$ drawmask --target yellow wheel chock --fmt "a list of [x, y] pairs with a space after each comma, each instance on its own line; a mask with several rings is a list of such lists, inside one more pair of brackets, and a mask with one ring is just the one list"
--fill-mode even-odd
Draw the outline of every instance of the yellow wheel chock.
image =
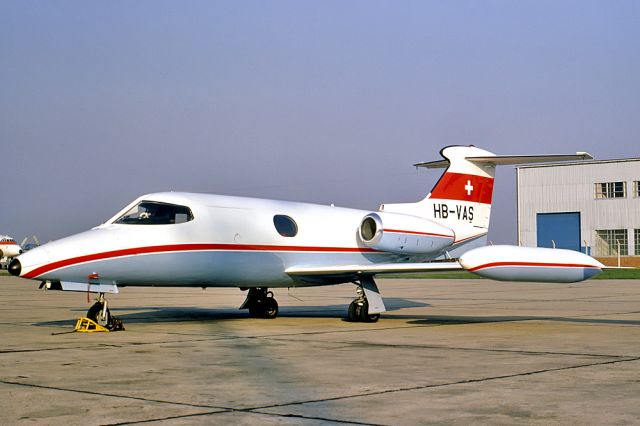
[[75, 328], [75, 332], [109, 332], [109, 329], [100, 325], [94, 321], [86, 317], [82, 317], [77, 320]]

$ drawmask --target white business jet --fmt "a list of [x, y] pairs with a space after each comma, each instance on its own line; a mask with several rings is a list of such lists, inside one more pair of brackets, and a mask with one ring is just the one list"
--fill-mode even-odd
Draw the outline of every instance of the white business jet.
[[104, 224], [90, 230], [30, 250], [12, 261], [9, 268], [12, 275], [39, 281], [48, 289], [90, 292], [99, 295], [86, 316], [109, 326], [111, 319], [104, 293], [117, 293], [120, 287], [135, 286], [233, 287], [249, 291], [242, 307], [255, 317], [276, 318], [279, 306], [268, 288], [316, 286], [353, 282], [357, 287], [357, 296], [347, 309], [350, 321], [377, 321], [385, 306], [374, 279], [379, 274], [463, 269], [497, 280], [556, 282], [581, 281], [599, 273], [603, 265], [585, 254], [569, 250], [486, 245], [492, 199], [495, 167], [501, 165], [591, 159], [589, 154], [532, 156], [499, 156], [472, 146], [450, 146], [440, 151], [444, 160], [415, 164], [419, 167], [447, 168], [430, 193], [418, 203], [382, 204], [377, 212], [309, 204], [229, 196], [174, 192], [148, 194], [137, 199]]

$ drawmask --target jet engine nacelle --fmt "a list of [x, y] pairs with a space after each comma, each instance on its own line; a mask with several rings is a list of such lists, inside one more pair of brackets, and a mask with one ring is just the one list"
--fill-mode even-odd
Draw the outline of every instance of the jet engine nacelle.
[[446, 248], [453, 243], [455, 236], [451, 229], [426, 219], [409, 215], [389, 213], [370, 213], [363, 218], [359, 228], [359, 238], [368, 248], [399, 254], [430, 254]]
[[571, 250], [561, 249], [524, 247], [504, 245], [477, 248], [464, 253], [459, 259], [459, 263], [467, 270], [478, 275], [495, 280], [506, 281], [553, 282], [566, 283], [583, 281], [600, 273], [604, 265], [595, 259], [583, 253]]

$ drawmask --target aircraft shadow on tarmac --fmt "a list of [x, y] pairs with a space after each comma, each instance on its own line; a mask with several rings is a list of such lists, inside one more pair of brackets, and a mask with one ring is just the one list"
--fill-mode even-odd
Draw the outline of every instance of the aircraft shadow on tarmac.
[[[236, 308], [206, 308], [194, 306], [153, 306], [137, 307], [115, 306], [111, 305], [110, 310], [112, 315], [122, 320], [125, 324], [165, 322], [196, 321], [210, 321], [231, 320], [249, 318], [248, 310], [240, 310]], [[292, 318], [338, 318], [346, 321], [347, 305], [339, 305], [299, 306], [281, 306], [277, 317]], [[426, 303], [409, 299], [397, 298], [385, 298], [385, 304], [388, 312], [396, 311], [401, 309], [430, 306]], [[69, 320], [53, 320], [34, 324], [40, 326], [63, 326], [69, 324]], [[87, 310], [78, 308], [70, 310], [77, 313], [79, 317], [85, 315]], [[407, 319], [421, 319], [429, 317], [421, 315], [419, 316], [408, 316]]]
[[[401, 314], [392, 312], [403, 309], [430, 306], [426, 303], [409, 299], [397, 298], [386, 298], [385, 303], [389, 314], [386, 319], [406, 320], [407, 324], [416, 325], [446, 325], [503, 322], [532, 321], [550, 321], [597, 324], [640, 325], [640, 320], [599, 319], [595, 318], [544, 316], [466, 316], [458, 315], [454, 316], [415, 314]], [[180, 306], [176, 307], [166, 306], [124, 307], [111, 307], [112, 315], [122, 320], [125, 324], [194, 321], [214, 321], [233, 320], [249, 318], [248, 311], [235, 308], [206, 308], [194, 306]], [[346, 315], [347, 305], [339, 305], [301, 306], [282, 306], [277, 317], [292, 318], [337, 318], [347, 322]], [[69, 324], [69, 320], [55, 320], [33, 324], [40, 326], [65, 326]], [[72, 309], [80, 316], [84, 315], [85, 309]], [[385, 319], [384, 313], [381, 322]]]

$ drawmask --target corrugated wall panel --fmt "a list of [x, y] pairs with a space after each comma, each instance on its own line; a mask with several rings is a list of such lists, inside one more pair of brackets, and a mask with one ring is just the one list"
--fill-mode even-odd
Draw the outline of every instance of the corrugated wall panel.
[[[633, 243], [633, 229], [640, 229], [640, 198], [633, 197], [633, 181], [640, 181], [640, 160], [614, 162], [592, 163], [577, 165], [525, 167], [518, 168], [518, 216], [519, 236], [522, 246], [536, 246], [536, 214], [575, 211], [581, 212], [581, 239], [591, 246], [595, 245], [595, 229], [629, 229], [629, 245]], [[627, 197], [622, 199], [595, 199], [595, 183], [623, 181], [627, 182]]]

